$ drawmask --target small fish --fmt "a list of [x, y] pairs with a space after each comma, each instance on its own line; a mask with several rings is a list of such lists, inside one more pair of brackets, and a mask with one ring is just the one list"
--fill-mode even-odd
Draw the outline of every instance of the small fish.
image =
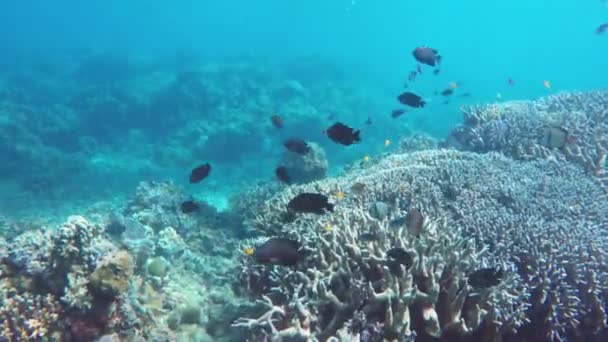
[[330, 139], [335, 142], [344, 145], [350, 145], [356, 143], [360, 141], [360, 131], [338, 122], [333, 125], [325, 131], [325, 132]]
[[373, 241], [378, 239], [378, 235], [376, 233], [370, 232], [364, 232], [359, 235], [360, 239], [364, 241]]
[[410, 92], [405, 92], [400, 95], [397, 98], [399, 102], [405, 105], [416, 108], [424, 107], [425, 103], [420, 96]]
[[439, 54], [437, 50], [427, 47], [417, 47], [412, 53], [415, 59], [419, 62], [433, 67], [440, 63], [442, 58]]
[[391, 143], [389, 139], [386, 139], [384, 143], [385, 148], [386, 147], [390, 146], [390, 142]]
[[396, 109], [391, 112], [391, 116], [392, 118], [396, 118], [406, 113], [406, 110], [402, 109]]
[[331, 113], [326, 116], [326, 120], [331, 121], [335, 119], [335, 114], [333, 113]]
[[467, 98], [471, 96], [471, 93], [467, 92], [464, 93], [463, 93], [460, 95], [458, 96], [462, 98]]
[[604, 23], [599, 26], [598, 27], [595, 32], [599, 35], [602, 34], [604, 34], [607, 30], [608, 32], [608, 23]]
[[366, 121], [365, 122], [366, 125], [372, 125], [372, 122], [371, 117], [368, 117]]
[[401, 247], [396, 247], [389, 249], [386, 253], [387, 257], [396, 261], [400, 264], [405, 266], [406, 268], [407, 269], [413, 265], [413, 259], [411, 255]]
[[413, 235], [418, 236], [423, 233], [424, 223], [424, 217], [419, 209], [413, 208], [408, 211], [405, 217], [405, 222], [409, 233]]
[[358, 195], [362, 193], [366, 189], [366, 185], [365, 184], [360, 182], [355, 182], [351, 187], [351, 191]]
[[364, 162], [369, 162], [370, 158], [369, 155], [365, 155], [363, 159]]
[[194, 184], [199, 182], [206, 178], [210, 173], [211, 169], [211, 165], [209, 163], [205, 163], [193, 169], [191, 172], [189, 180], [190, 180], [190, 183]]
[[408, 75], [408, 81], [412, 82], [415, 81], [417, 74], [417, 72], [415, 71], [410, 71]]
[[440, 73], [440, 69], [438, 68], [436, 69], [434, 69], [433, 72], [434, 75], [438, 75]]
[[330, 222], [329, 221], [326, 225], [325, 229], [328, 233], [332, 231], [333, 227], [332, 223]]
[[568, 138], [569, 134], [567, 130], [561, 127], [548, 127], [544, 129], [542, 140], [541, 144], [546, 147], [552, 149], [562, 149], [568, 142]]
[[334, 204], [328, 203], [328, 197], [324, 195], [315, 193], [301, 193], [297, 195], [297, 196], [290, 200], [287, 206], [288, 211], [299, 213], [312, 213], [320, 215], [324, 214], [326, 210], [332, 212], [334, 211]]
[[250, 256], [254, 254], [255, 250], [253, 247], [248, 246], [248, 247], [243, 248], [243, 253], [248, 256]]
[[447, 105], [451, 102], [448, 100], [446, 100], [442, 102], [443, 105]]
[[196, 201], [192, 200], [188, 200], [183, 202], [182, 202], [180, 206], [181, 211], [185, 214], [189, 214], [198, 211], [200, 208], [199, 204]]
[[504, 271], [500, 269], [494, 268], [482, 268], [470, 273], [468, 279], [468, 283], [475, 288], [486, 288], [498, 285], [500, 281], [504, 275]]
[[551, 85], [550, 81], [546, 80], [543, 81], [543, 86], [548, 89], [552, 88], [551, 87]]
[[284, 127], [284, 122], [281, 116], [277, 115], [273, 115], [272, 117], [271, 115], [271, 122], [276, 128], [280, 128], [279, 129]]
[[254, 259], [259, 263], [264, 264], [270, 264], [286, 266], [295, 266], [301, 257], [301, 254], [299, 250], [301, 245], [298, 241], [292, 239], [282, 238], [271, 238], [256, 248], [253, 254]]
[[404, 83], [403, 86], [404, 89], [407, 89], [409, 85], [407, 84], [409, 83]]
[[404, 225], [406, 225], [407, 221], [407, 217], [405, 216], [401, 217], [399, 217], [394, 219], [389, 222], [389, 227], [396, 229]]
[[345, 197], [345, 193], [342, 191], [336, 191], [338, 192], [334, 193], [334, 198], [335, 196], [337, 200], [343, 200]]
[[422, 70], [422, 66], [423, 65], [419, 64], [417, 65], [417, 69], [416, 69], [419, 74], [422, 74], [423, 68]]
[[454, 88], [448, 88], [444, 90], [441, 93], [442, 96], [449, 96], [453, 94], [454, 92]]
[[395, 247], [388, 250], [386, 254], [387, 261], [387, 265], [390, 271], [394, 274], [398, 276], [403, 276], [402, 265], [407, 270], [413, 265], [414, 261], [412, 256], [406, 251], [400, 247]]
[[514, 86], [514, 82], [512, 78], [509, 77], [507, 81], [508, 85], [510, 86]]
[[280, 166], [275, 169], [275, 174], [278, 180], [284, 183], [289, 184], [290, 182], [290, 178], [288, 174], [287, 168], [283, 166]]
[[459, 86], [460, 85], [456, 82], [451, 82], [450, 84], [450, 88], [453, 89], [457, 89]]
[[290, 151], [299, 154], [303, 155], [308, 153], [311, 149], [310, 147], [304, 140], [296, 138], [291, 138], [284, 142], [284, 146]]

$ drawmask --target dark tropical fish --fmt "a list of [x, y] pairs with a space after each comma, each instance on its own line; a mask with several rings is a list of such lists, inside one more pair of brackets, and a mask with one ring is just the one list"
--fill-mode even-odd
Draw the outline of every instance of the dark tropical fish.
[[441, 93], [442, 96], [449, 96], [453, 94], [454, 93], [454, 89], [452, 88], [448, 88], [444, 90]]
[[271, 238], [256, 248], [253, 254], [254, 259], [259, 263], [266, 264], [270, 264], [286, 266], [293, 266], [297, 264], [301, 256], [299, 251], [300, 247], [300, 243], [295, 240], [284, 238]]
[[417, 71], [410, 71], [410, 73], [408, 75], [408, 81], [412, 82], [415, 81], [417, 75]]
[[331, 113], [327, 115], [326, 119], [330, 121], [335, 119], [335, 114]]
[[200, 208], [199, 204], [196, 201], [192, 200], [188, 200], [183, 202], [182, 202], [180, 206], [181, 211], [185, 214], [189, 214], [198, 211]]
[[424, 217], [419, 209], [413, 208], [408, 211], [405, 217], [406, 225], [409, 233], [418, 236], [423, 232]]
[[608, 23], [602, 23], [596, 30], [596, 34], [602, 34], [608, 31]]
[[210, 173], [211, 169], [211, 165], [209, 163], [205, 163], [195, 168], [191, 171], [190, 178], [190, 183], [197, 183], [201, 181], [207, 177]]
[[329, 138], [335, 142], [344, 145], [351, 145], [355, 143], [360, 141], [360, 131], [352, 128], [339, 122], [336, 123], [326, 130], [326, 133]]
[[284, 145], [289, 151], [303, 155], [308, 153], [311, 149], [310, 147], [304, 140], [296, 138], [291, 138], [284, 142]]
[[509, 86], [513, 86], [514, 84], [514, 82], [512, 78], [508, 78], [508, 79], [507, 81]]
[[419, 62], [433, 67], [440, 63], [442, 59], [437, 50], [427, 47], [417, 47], [412, 53], [416, 60]]
[[301, 193], [288, 202], [287, 207], [288, 211], [299, 213], [305, 213], [324, 214], [326, 210], [332, 212], [334, 209], [334, 205], [328, 202], [328, 197], [324, 195], [315, 193]]
[[278, 115], [274, 115], [272, 116], [271, 117], [271, 123], [277, 128], [283, 128], [284, 124], [283, 118]]
[[371, 117], [368, 117], [366, 121], [365, 122], [366, 125], [372, 125], [372, 122]]
[[407, 221], [406, 215], [402, 217], [399, 217], [394, 219], [389, 222], [389, 227], [395, 229], [396, 229], [404, 225], [406, 225]]
[[356, 182], [351, 187], [351, 191], [352, 191], [356, 194], [362, 194], [365, 189], [366, 189], [366, 185], [364, 183]]
[[396, 118], [406, 113], [406, 110], [402, 109], [397, 109], [392, 111], [391, 116], [392, 118]]
[[400, 95], [397, 98], [399, 102], [403, 104], [408, 106], [417, 108], [424, 107], [425, 103], [420, 96], [410, 92], [405, 92]]
[[486, 288], [498, 285], [504, 274], [503, 270], [495, 268], [482, 268], [469, 274], [468, 283], [475, 288]]
[[275, 174], [278, 180], [284, 183], [289, 184], [290, 182], [290, 178], [288, 174], [287, 168], [283, 166], [280, 166], [275, 169]]
[[451, 102], [448, 100], [446, 100], [442, 102], [443, 105], [447, 105]]
[[407, 89], [409, 85], [407, 84], [409, 83], [404, 83], [403, 87], [405, 88], [403, 89]]
[[569, 135], [567, 130], [563, 128], [559, 127], [548, 127], [544, 129], [542, 140], [541, 143], [546, 147], [552, 149], [556, 148], [559, 149], [563, 148], [568, 142], [568, 137]]
[[394, 274], [398, 275], [402, 275], [402, 271], [401, 266], [404, 266], [406, 270], [412, 266], [414, 262], [413, 257], [406, 251], [400, 247], [395, 247], [388, 250], [386, 254], [387, 258], [387, 262], [389, 270]]
[[440, 69], [438, 68], [434, 70], [433, 69], [433, 74], [436, 75], [438, 75], [440, 73]]

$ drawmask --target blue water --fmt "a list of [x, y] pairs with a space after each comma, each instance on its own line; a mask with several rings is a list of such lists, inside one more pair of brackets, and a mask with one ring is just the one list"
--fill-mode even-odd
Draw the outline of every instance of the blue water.
[[[187, 172], [200, 160], [209, 160], [216, 165], [214, 176], [198, 194], [224, 209], [230, 194], [258, 181], [272, 179], [272, 171], [282, 151], [280, 141], [290, 135], [302, 135], [327, 149], [331, 174], [339, 174], [344, 165], [387, 151], [382, 142], [389, 138], [395, 147], [401, 137], [417, 130], [441, 138], [461, 120], [459, 105], [532, 98], [565, 90], [601, 89], [607, 85], [605, 67], [608, 50], [608, 36], [594, 34], [595, 27], [608, 19], [608, 10], [599, 0], [511, 1], [374, 1], [267, 1], [182, 1], [174, 3], [156, 1], [54, 2], [25, 2], [5, 4], [0, 14], [0, 59], [2, 84], [16, 84], [15, 74], [31, 73], [23, 94], [10, 93], [2, 98], [5, 103], [16, 102], [38, 113], [68, 103], [83, 89], [99, 92], [97, 81], [119, 81], [119, 88], [137, 96], [164, 79], [156, 71], [174, 72], [180, 63], [227, 63], [245, 60], [271, 69], [296, 60], [321, 60], [325, 68], [316, 68], [314, 64], [304, 74], [312, 85], [334, 79], [334, 67], [354, 88], [352, 96], [361, 98], [360, 103], [335, 103], [338, 119], [364, 130], [362, 144], [345, 149], [333, 144], [320, 132], [330, 123], [322, 117], [295, 122], [280, 134], [268, 128], [267, 118], [276, 110], [278, 98], [259, 113], [241, 113], [253, 123], [254, 136], [227, 139], [225, 152], [214, 156], [208, 148], [178, 161], [150, 160], [150, 156], [160, 149], [182, 129], [196, 120], [204, 121], [209, 113], [194, 113], [178, 120], [166, 111], [89, 116], [78, 107], [67, 120], [59, 109], [41, 122], [35, 118], [20, 124], [35, 137], [44, 131], [43, 144], [52, 147], [57, 160], [30, 160], [18, 154], [1, 156], [14, 168], [3, 173], [3, 207], [18, 210], [98, 201], [129, 194], [140, 179], [170, 179], [185, 186]], [[427, 99], [430, 105], [395, 121], [389, 117], [409, 71], [417, 66], [410, 52], [419, 45], [433, 46], [444, 56], [440, 74], [435, 76], [428, 67], [409, 88]], [[64, 73], [91, 55], [105, 58], [128, 59], [139, 67], [143, 80], [120, 74], [120, 68], [97, 71], [96, 79], [86, 79], [75, 85]], [[79, 135], [94, 136], [97, 152], [87, 156], [90, 169], [82, 173], [67, 165], [62, 171], [63, 158], [83, 158], [81, 149], [73, 150]], [[33, 169], [43, 170], [42, 191], [32, 191], [16, 184]], [[459, 84], [458, 92], [471, 92], [471, 98], [455, 98], [445, 106], [442, 97], [433, 95], [454, 82]], [[32, 149], [31, 137], [3, 132], [5, 144], [23, 144], [23, 149]], [[59, 135], [39, 127], [61, 126]], [[374, 125], [366, 127], [363, 123], [370, 116]], [[252, 146], [251, 150], [239, 151], [242, 145]], [[551, 83], [550, 90], [542, 85], [545, 80]], [[263, 79], [254, 87], [265, 88]], [[53, 71], [64, 70], [46, 80]], [[181, 148], [194, 149], [185, 143]], [[510, 77], [515, 85], [506, 84]]]

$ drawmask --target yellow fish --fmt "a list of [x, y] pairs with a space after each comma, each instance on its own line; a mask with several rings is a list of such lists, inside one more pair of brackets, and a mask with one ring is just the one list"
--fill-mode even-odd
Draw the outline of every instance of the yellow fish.
[[547, 80], [544, 80], [543, 83], [544, 87], [548, 89], [552, 88], [551, 87], [551, 83]]
[[341, 191], [338, 191], [333, 195], [337, 198], [335, 199], [341, 200], [345, 198], [345, 193]]
[[368, 162], [370, 158], [368, 155], [365, 155], [363, 159], [364, 159], [364, 162]]
[[387, 147], [389, 146], [391, 142], [390, 141], [389, 139], [386, 139], [384, 143], [384, 146]]
[[252, 247], [245, 247], [243, 250], [244, 254], [250, 256], [254, 254], [254, 248]]
[[332, 223], [330, 222], [328, 222], [325, 228], [326, 228], [326, 232], [331, 232], [333, 227]]
[[450, 86], [452, 89], [455, 89], [459, 86], [458, 85], [456, 82], [452, 82], [451, 81]]

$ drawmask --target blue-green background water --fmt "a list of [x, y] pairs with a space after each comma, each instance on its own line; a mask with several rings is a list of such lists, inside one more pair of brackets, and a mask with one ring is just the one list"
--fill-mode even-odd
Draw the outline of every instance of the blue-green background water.
[[[606, 87], [608, 36], [594, 34], [595, 27], [608, 20], [608, 11], [599, 0], [577, 1], [570, 0], [458, 1], [340, 1], [186, 1], [24, 2], [4, 4], [0, 13], [0, 54], [3, 114], [0, 128], [2, 151], [0, 213], [8, 215], [41, 207], [58, 210], [128, 195], [140, 179], [171, 179], [186, 186], [189, 168], [204, 160], [214, 164], [213, 176], [202, 185], [187, 190], [225, 208], [228, 196], [260, 180], [269, 180], [282, 152], [281, 140], [294, 134], [319, 143], [327, 150], [332, 173], [339, 173], [344, 165], [385, 151], [384, 139], [391, 139], [393, 149], [401, 137], [419, 130], [441, 138], [460, 120], [459, 105], [499, 101], [529, 99], [564, 90], [586, 90]], [[189, 64], [244, 63], [285, 71], [285, 65], [297, 61], [302, 71], [285, 76], [310, 88], [329, 81], [344, 85], [331, 105], [338, 109], [336, 119], [363, 129], [363, 143], [347, 148], [334, 145], [320, 131], [331, 123], [325, 119], [329, 100], [322, 105], [310, 100], [320, 114], [287, 125], [285, 132], [276, 132], [266, 122], [285, 98], [273, 98], [257, 111], [244, 110], [243, 134], [223, 139], [219, 134], [204, 147], [196, 147], [191, 136], [175, 138], [197, 123], [215, 120], [218, 108], [181, 113], [180, 120], [153, 102], [144, 109], [113, 116], [114, 107], [96, 111], [88, 120], [81, 107], [72, 106], [69, 112], [61, 109], [84, 92], [99, 94], [110, 88], [123, 90], [138, 98]], [[428, 99], [429, 105], [394, 121], [389, 112], [398, 107], [396, 99], [408, 74], [416, 65], [410, 53], [417, 46], [427, 44], [438, 49], [444, 58], [439, 75], [435, 76], [428, 67], [409, 88]], [[129, 60], [137, 74], [115, 75], [121, 68], [98, 70], [97, 77], [74, 80], [74, 69], [92, 55], [107, 60]], [[471, 92], [471, 98], [455, 98], [447, 105], [433, 92], [447, 88], [452, 81], [461, 84], [457, 92]], [[227, 82], [222, 97], [235, 109], [249, 96], [258, 96], [255, 90], [237, 97]], [[13, 103], [27, 108], [32, 113], [16, 125]], [[95, 151], [83, 153], [82, 136], [94, 136]], [[169, 145], [178, 158], [151, 158]], [[29, 149], [51, 147], [53, 159], [42, 160], [49, 152], [31, 155]], [[253, 88], [271, 87], [264, 74], [253, 82]], [[235, 72], [237, 78], [249, 79], [251, 74]], [[551, 90], [543, 87], [543, 80], [551, 81]], [[67, 163], [68, 159], [78, 159], [84, 163]], [[515, 86], [507, 85], [507, 78], [513, 78]], [[371, 127], [362, 123], [371, 116]], [[34, 191], [23, 185], [37, 184]]]

